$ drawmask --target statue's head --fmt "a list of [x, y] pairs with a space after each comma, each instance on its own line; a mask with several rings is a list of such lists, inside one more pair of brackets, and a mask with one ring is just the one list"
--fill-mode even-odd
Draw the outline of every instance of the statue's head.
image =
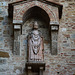
[[38, 30], [37, 31], [36, 29], [32, 31], [31, 37], [35, 39], [38, 39], [40, 36]]
[[38, 25], [37, 21], [35, 21], [33, 27], [34, 29], [38, 29]]

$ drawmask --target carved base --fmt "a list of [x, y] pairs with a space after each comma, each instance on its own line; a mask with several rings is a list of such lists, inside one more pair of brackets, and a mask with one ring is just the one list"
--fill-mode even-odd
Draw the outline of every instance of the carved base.
[[26, 65], [26, 70], [28, 71], [30, 68], [32, 72], [39, 72], [41, 70], [39, 69], [45, 70], [45, 63], [43, 62], [37, 62], [33, 61], [35, 62], [27, 62]]

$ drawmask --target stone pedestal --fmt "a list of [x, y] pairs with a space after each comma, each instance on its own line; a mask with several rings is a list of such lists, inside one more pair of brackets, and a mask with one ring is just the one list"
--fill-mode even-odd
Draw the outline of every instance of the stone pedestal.
[[38, 73], [38, 75], [43, 75], [43, 71], [45, 70], [45, 63], [43, 62], [27, 62], [26, 65], [26, 69], [28, 73], [26, 74], [29, 75], [33, 75], [34, 71], [36, 73]]

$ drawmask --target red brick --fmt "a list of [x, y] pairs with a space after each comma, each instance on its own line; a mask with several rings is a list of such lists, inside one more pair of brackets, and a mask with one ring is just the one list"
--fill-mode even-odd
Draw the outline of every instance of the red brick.
[[75, 51], [75, 49], [71, 49], [71, 51]]

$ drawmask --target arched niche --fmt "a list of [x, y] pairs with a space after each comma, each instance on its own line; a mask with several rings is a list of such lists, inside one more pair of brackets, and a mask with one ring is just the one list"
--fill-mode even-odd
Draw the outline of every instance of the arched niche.
[[49, 22], [50, 24], [50, 20], [49, 16], [44, 9], [43, 9], [38, 6], [34, 6], [30, 8], [23, 14], [23, 16], [22, 21], [23, 19], [23, 24], [29, 19], [31, 18], [38, 19], [45, 22], [48, 28]]
[[[49, 30], [50, 26], [49, 28], [50, 24], [49, 26], [50, 20], [49, 16], [45, 10], [37, 6], [34, 6], [30, 8], [24, 13], [22, 20], [23, 20], [22, 29], [22, 36], [23, 34], [26, 40], [26, 38], [29, 32], [31, 32], [33, 28], [33, 22], [36, 21], [38, 22], [39, 26], [39, 28], [38, 28], [41, 33], [42, 33], [44, 40], [44, 45], [46, 46], [45, 49], [46, 52], [46, 47], [49, 47], [49, 50], [48, 50], [50, 53], [50, 38], [51, 40], [50, 35], [50, 28]], [[31, 23], [31, 21], [32, 21], [32, 22]]]
[[[25, 28], [23, 26], [26, 21], [30, 19], [35, 19], [32, 21], [41, 21], [39, 22], [44, 23], [42, 24], [43, 25], [39, 24], [39, 29], [41, 27], [46, 28], [49, 33], [50, 33], [50, 18], [46, 11], [40, 7], [38, 6], [34, 6], [30, 8], [23, 14], [22, 21], [23, 21], [22, 28]], [[33, 27], [32, 25], [31, 29]], [[48, 33], [48, 35], [49, 35], [49, 34]]]
[[[22, 27], [26, 21], [30, 19], [30, 18], [34, 18], [36, 21], [37, 19], [40, 20], [42, 22], [46, 23], [44, 24], [46, 25], [44, 25], [46, 29], [47, 27], [47, 32], [49, 30], [50, 35], [50, 39], [51, 41], [49, 42], [53, 41], [51, 40], [51, 35], [52, 33], [51, 32], [55, 33], [56, 31], [57, 28], [58, 30], [57, 25], [59, 25], [59, 19], [61, 19], [62, 13], [62, 8], [63, 6], [59, 4], [48, 1], [39, 1], [41, 0], [36, 1], [32, 0], [33, 1], [23, 1], [11, 3], [10, 2], [8, 10], [9, 16], [9, 18], [12, 18], [13, 23], [17, 28], [17, 29], [14, 30], [20, 30], [22, 31]], [[18, 28], [19, 26], [21, 28], [19, 29]], [[46, 41], [45, 41], [46, 43], [48, 42]], [[52, 32], [51, 30], [52, 28]]]

